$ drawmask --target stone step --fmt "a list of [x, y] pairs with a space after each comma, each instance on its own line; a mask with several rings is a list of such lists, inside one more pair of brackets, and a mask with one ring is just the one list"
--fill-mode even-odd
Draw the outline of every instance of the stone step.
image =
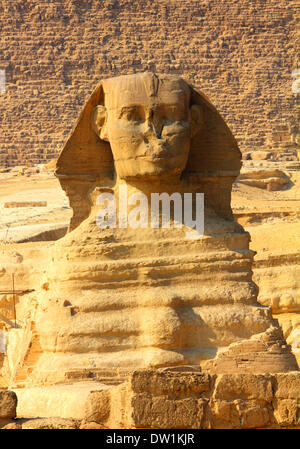
[[125, 382], [128, 379], [125, 377], [123, 378], [97, 378], [97, 382], [100, 382], [106, 385], [120, 385], [120, 384]]
[[86, 369], [81, 370], [72, 370], [65, 373], [65, 380], [66, 382], [75, 380], [79, 381], [86, 380], [91, 380], [106, 383], [104, 384], [114, 385], [119, 384], [126, 381], [129, 370], [122, 370], [122, 371], [114, 369], [112, 370], [94, 369], [90, 370]]
[[85, 415], [85, 403], [88, 396], [91, 391], [102, 390], [109, 388], [109, 386], [96, 382], [77, 382], [73, 384], [61, 384], [57, 385], [26, 388], [22, 385], [12, 389], [16, 394], [18, 399], [17, 414], [17, 418], [37, 418], [42, 417], [46, 418], [55, 417], [79, 419], [83, 419]]

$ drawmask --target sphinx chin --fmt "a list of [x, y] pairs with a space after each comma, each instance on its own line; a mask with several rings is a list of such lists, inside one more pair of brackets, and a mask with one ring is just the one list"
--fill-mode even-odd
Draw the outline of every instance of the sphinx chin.
[[175, 174], [181, 175], [182, 169], [175, 166], [174, 161], [176, 161], [176, 158], [154, 158], [146, 156], [136, 158], [136, 160], [124, 161], [120, 163], [116, 162], [115, 166], [118, 177], [125, 180], [136, 179], [145, 179], [150, 177], [153, 178], [158, 177], [156, 178], [162, 179], [167, 178]]

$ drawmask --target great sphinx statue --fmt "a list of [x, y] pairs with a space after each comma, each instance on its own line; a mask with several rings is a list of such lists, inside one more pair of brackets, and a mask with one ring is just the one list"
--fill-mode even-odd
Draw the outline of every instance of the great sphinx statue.
[[[46, 277], [39, 293], [36, 326], [41, 352], [31, 375], [31, 382], [47, 384], [64, 380], [68, 372], [84, 369], [107, 370], [193, 366], [214, 373], [250, 372], [254, 373], [283, 372], [298, 369], [296, 362], [269, 307], [257, 303], [258, 288], [252, 279], [251, 267], [255, 253], [249, 249], [250, 235], [234, 220], [230, 204], [232, 184], [240, 172], [241, 155], [236, 141], [223, 119], [207, 97], [178, 76], [146, 72], [106, 79], [100, 83], [85, 105], [57, 161], [56, 174], [69, 199], [73, 212], [68, 234], [54, 244]], [[127, 196], [141, 194], [150, 201], [151, 194], [192, 194], [192, 210], [196, 207], [196, 193], [204, 195], [204, 232], [196, 238], [188, 238], [195, 230], [187, 225], [176, 226], [175, 211], [170, 209], [170, 227], [146, 225], [129, 227], [122, 209], [122, 221], [117, 219], [114, 226], [100, 226], [97, 218], [104, 207], [98, 197], [103, 194], [115, 195], [116, 216], [120, 218], [120, 188], [126, 186]], [[125, 207], [129, 214], [135, 204], [131, 203]], [[160, 209], [159, 221], [163, 214]]]

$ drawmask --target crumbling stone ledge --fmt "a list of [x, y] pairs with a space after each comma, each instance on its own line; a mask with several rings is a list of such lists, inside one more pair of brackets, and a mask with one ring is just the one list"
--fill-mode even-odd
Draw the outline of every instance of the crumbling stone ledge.
[[208, 428], [212, 429], [239, 428], [300, 428], [300, 371], [278, 374], [233, 374], [211, 375], [205, 373], [185, 372], [175, 372], [159, 370], [140, 370], [132, 373], [127, 382], [104, 391], [91, 392], [86, 402], [86, 422], [101, 423], [109, 428], [134, 428], [187, 429]]
[[6, 390], [0, 390], [0, 428], [2, 428], [9, 425], [14, 422], [14, 418], [16, 417], [17, 399], [17, 398], [16, 394], [12, 391]]
[[21, 202], [5, 202], [4, 204], [4, 208], [9, 208], [28, 207], [46, 207], [47, 205], [47, 201], [23, 201]]

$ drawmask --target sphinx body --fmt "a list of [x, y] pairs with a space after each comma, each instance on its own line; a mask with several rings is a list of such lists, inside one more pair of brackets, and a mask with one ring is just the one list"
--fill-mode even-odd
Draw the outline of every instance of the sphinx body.
[[[111, 370], [192, 365], [215, 372], [279, 372], [297, 369], [296, 363], [269, 308], [257, 303], [257, 286], [253, 283], [251, 267], [254, 254], [249, 248], [249, 234], [233, 220], [230, 205], [231, 186], [239, 172], [241, 155], [230, 131], [209, 100], [178, 77], [146, 73], [109, 79], [100, 84], [84, 108], [58, 160], [56, 172], [74, 210], [69, 233], [55, 244], [46, 280], [47, 289], [40, 290], [36, 324], [42, 350], [31, 376], [31, 382], [44, 383], [64, 380], [68, 372], [83, 369]], [[100, 227], [97, 218], [100, 208], [97, 199], [102, 192], [109, 192], [118, 199], [120, 187], [125, 185], [129, 193], [141, 193], [149, 199], [152, 193], [204, 193], [204, 236], [196, 239], [186, 238], [187, 226], [177, 227], [171, 213], [171, 228]]]

